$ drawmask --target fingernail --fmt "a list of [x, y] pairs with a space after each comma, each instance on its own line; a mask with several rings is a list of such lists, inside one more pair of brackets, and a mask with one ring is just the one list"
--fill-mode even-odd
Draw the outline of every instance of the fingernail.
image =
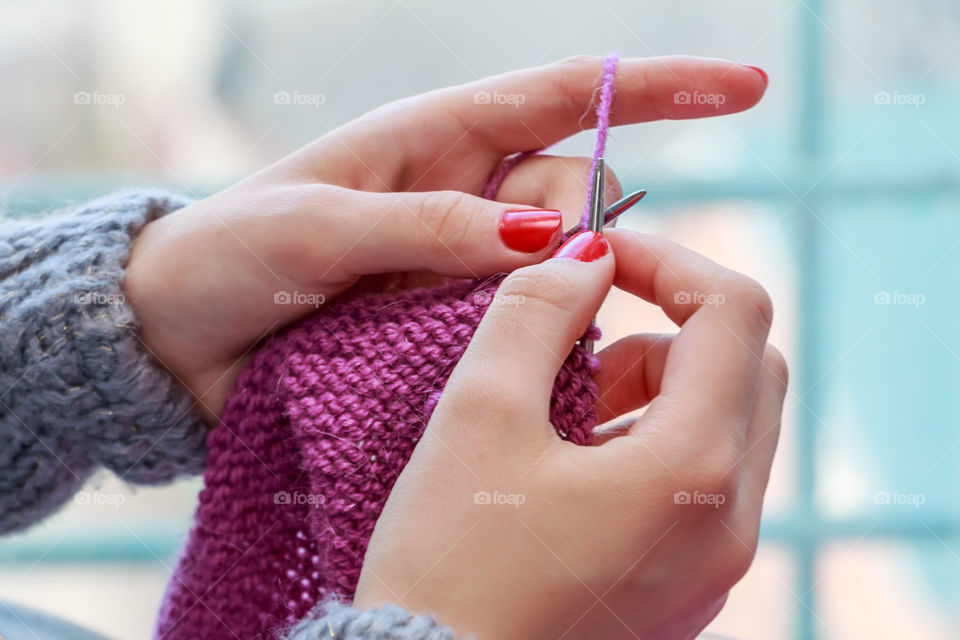
[[609, 246], [605, 238], [599, 233], [587, 230], [576, 234], [569, 239], [554, 253], [553, 258], [563, 258], [577, 260], [583, 262], [592, 262], [608, 254]]
[[742, 65], [754, 70], [760, 74], [763, 80], [764, 86], [767, 87], [769, 83], [769, 79], [768, 75], [765, 70], [757, 66], [751, 65]]
[[500, 236], [505, 245], [511, 249], [527, 253], [533, 253], [546, 248], [562, 225], [562, 216], [560, 212], [556, 210], [534, 209], [532, 210], [513, 210], [507, 211], [503, 214], [499, 227]]

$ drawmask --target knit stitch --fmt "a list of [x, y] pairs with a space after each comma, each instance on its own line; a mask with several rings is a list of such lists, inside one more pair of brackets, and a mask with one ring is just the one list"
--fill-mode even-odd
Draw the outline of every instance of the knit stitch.
[[[204, 487], [190, 540], [169, 590], [159, 628], [162, 638], [264, 638], [304, 617], [312, 607], [333, 595], [349, 601], [354, 593], [367, 543], [391, 489], [423, 431], [435, 401], [467, 345], [503, 278], [453, 282], [440, 287], [419, 289], [397, 295], [360, 298], [312, 316], [273, 338], [257, 353], [228, 398], [220, 425], [211, 431]], [[558, 374], [550, 408], [551, 421], [560, 436], [577, 444], [589, 444], [597, 418], [595, 410], [597, 360], [577, 345]]]

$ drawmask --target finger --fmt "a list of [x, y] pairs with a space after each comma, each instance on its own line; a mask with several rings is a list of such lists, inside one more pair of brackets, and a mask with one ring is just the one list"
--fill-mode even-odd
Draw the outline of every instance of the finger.
[[747, 446], [741, 462], [743, 468], [742, 477], [742, 495], [754, 511], [758, 520], [762, 506], [763, 498], [768, 482], [780, 431], [782, 412], [788, 381], [788, 370], [784, 358], [776, 348], [768, 345], [763, 358], [763, 366], [757, 400], [747, 433]]
[[[385, 194], [355, 191], [327, 185], [298, 186], [301, 199], [294, 208], [294, 221], [286, 226], [284, 251], [306, 240], [313, 245], [321, 237], [329, 249], [323, 252], [307, 251], [300, 259], [323, 282], [349, 281], [363, 275], [407, 271], [426, 271], [452, 277], [475, 277], [510, 271], [541, 260], [558, 245], [562, 232], [562, 220], [559, 211], [534, 210], [528, 206], [491, 201], [454, 191]], [[334, 256], [331, 260], [317, 264], [316, 256]]]
[[[601, 57], [579, 56], [544, 66], [508, 73], [470, 83], [427, 93], [386, 105], [321, 138], [295, 154], [292, 159], [314, 177], [360, 189], [378, 191], [451, 188], [478, 194], [502, 158], [515, 152], [542, 149], [584, 129], [597, 126], [592, 108], [604, 61]], [[612, 126], [663, 119], [684, 119], [723, 115], [744, 110], [757, 103], [766, 89], [765, 73], [731, 61], [683, 56], [649, 58], [624, 58], [618, 63], [611, 119]], [[389, 136], [371, 136], [370, 131], [391, 131]], [[355, 170], [357, 158], [363, 158], [362, 172]], [[348, 176], [342, 168], [351, 167]]]
[[[454, 88], [435, 97], [447, 112], [456, 112], [465, 123], [478, 123], [470, 135], [485, 140], [489, 146], [505, 154], [548, 146], [584, 129], [596, 126], [595, 115], [590, 108], [594, 101], [603, 66], [603, 57], [577, 56], [546, 66], [505, 74]], [[754, 68], [730, 61], [686, 56], [626, 58], [619, 61], [616, 72], [611, 126], [663, 119], [686, 119], [722, 115], [742, 111], [757, 103], [766, 89], [766, 77]], [[478, 99], [488, 94], [491, 100]]]
[[[564, 157], [545, 155], [536, 155], [525, 159], [508, 174], [496, 196], [498, 200], [521, 203], [534, 207], [560, 210], [564, 216], [564, 229], [571, 227], [578, 222], [585, 206], [593, 159], [584, 157]], [[606, 164], [604, 202], [611, 203], [622, 197], [622, 188], [613, 170]]]
[[755, 402], [763, 352], [772, 319], [771, 299], [758, 283], [664, 239], [623, 230], [611, 230], [606, 234], [617, 257], [616, 286], [658, 305], [681, 329], [667, 355], [658, 398], [637, 425], [675, 425], [679, 415], [688, 426], [683, 433], [686, 439], [708, 449], [723, 440], [741, 449], [745, 446], [746, 427]]
[[550, 397], [558, 371], [577, 340], [585, 331], [601, 304], [613, 278], [614, 260], [602, 235], [584, 231], [567, 241], [556, 256], [539, 264], [517, 270], [506, 278], [496, 292], [500, 298], [521, 301], [517, 304], [492, 304], [481, 321], [465, 353], [451, 375], [431, 422], [458, 424], [469, 432], [476, 427], [458, 416], [502, 414], [503, 419], [492, 422], [524, 426], [521, 433], [499, 434], [510, 438], [501, 440], [494, 434], [483, 433], [499, 443], [508, 441], [515, 447], [520, 440], [542, 443], [551, 433], [548, 417]]
[[597, 412], [601, 424], [647, 405], [660, 392], [660, 382], [667, 356], [674, 336], [657, 334], [637, 334], [619, 340], [597, 354], [602, 366], [595, 378], [598, 388]]

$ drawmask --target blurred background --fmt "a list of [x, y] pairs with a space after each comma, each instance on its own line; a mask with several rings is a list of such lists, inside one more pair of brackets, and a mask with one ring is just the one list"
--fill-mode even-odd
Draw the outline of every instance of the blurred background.
[[[960, 124], [960, 5], [953, 0], [906, 3], [889, 0], [731, 0], [725, 3], [539, 0], [462, 3], [409, 0], [246, 2], [169, 0], [165, 3], [0, 1], [0, 213], [24, 216], [130, 185], [161, 185], [198, 196], [216, 191], [365, 111], [392, 99], [580, 53], [650, 56], [682, 53], [727, 58], [767, 69], [771, 83], [762, 104], [748, 112], [718, 119], [645, 124], [613, 131], [606, 156], [626, 188], [647, 187], [649, 196], [621, 225], [667, 236], [761, 281], [771, 293], [778, 313], [771, 339], [787, 355], [792, 371], [783, 434], [768, 496], [760, 550], [753, 567], [703, 638], [753, 640], [960, 639], [960, 331], [955, 320], [960, 312]], [[116, 638], [148, 638], [175, 557], [188, 531], [200, 481], [195, 480], [160, 489], [133, 489], [103, 473], [57, 516], [23, 534], [0, 539], [0, 598], [51, 611]], [[606, 339], [669, 327], [649, 306], [614, 292], [600, 316]], [[561, 153], [589, 155], [593, 134], [580, 134], [558, 147]]]

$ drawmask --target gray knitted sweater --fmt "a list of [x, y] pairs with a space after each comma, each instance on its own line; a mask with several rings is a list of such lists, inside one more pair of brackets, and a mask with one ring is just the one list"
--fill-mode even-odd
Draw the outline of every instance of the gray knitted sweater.
[[[72, 211], [35, 220], [0, 222], [0, 534], [24, 529], [59, 508], [98, 467], [105, 467], [130, 482], [157, 484], [203, 470], [206, 431], [189, 393], [151, 358], [137, 336], [137, 321], [123, 294], [124, 269], [133, 239], [145, 223], [188, 204], [186, 198], [159, 192], [118, 194], [77, 207]], [[453, 632], [427, 619], [391, 606], [365, 613], [337, 603], [326, 603], [289, 633], [294, 640], [329, 638], [346, 639], [450, 640]], [[0, 636], [5, 630], [0, 616]]]

